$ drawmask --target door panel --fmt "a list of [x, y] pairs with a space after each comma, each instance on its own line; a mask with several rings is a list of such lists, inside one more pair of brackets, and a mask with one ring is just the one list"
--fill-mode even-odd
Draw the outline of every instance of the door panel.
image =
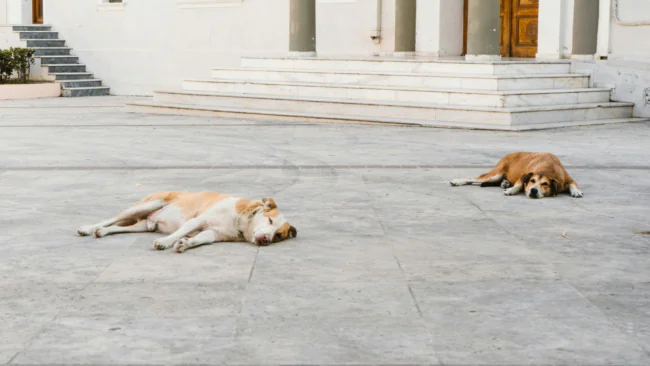
[[43, 22], [43, 0], [32, 0], [32, 19], [33, 23], [38, 24], [42, 24]]
[[510, 55], [513, 57], [535, 57], [537, 52], [538, 32], [539, 0], [512, 0], [511, 33]]

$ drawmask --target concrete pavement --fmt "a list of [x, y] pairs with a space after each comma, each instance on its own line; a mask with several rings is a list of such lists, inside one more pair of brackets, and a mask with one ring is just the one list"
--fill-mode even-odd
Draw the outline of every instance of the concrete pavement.
[[[520, 133], [433, 129], [370, 125], [263, 122], [126, 114], [121, 108], [127, 98], [105, 97], [0, 103], [0, 364], [396, 364], [495, 365], [650, 365], [650, 237], [635, 233], [650, 230], [650, 144], [650, 124], [599, 126]], [[151, 251], [155, 234], [118, 235], [99, 240], [75, 237], [76, 227], [103, 219], [147, 194], [160, 190], [216, 190], [252, 198], [272, 195], [287, 218], [299, 229], [298, 239], [264, 248], [228, 243], [203, 247], [181, 254]], [[555, 152], [586, 194], [582, 200], [567, 196], [538, 200], [503, 196], [499, 188], [449, 187], [448, 180], [485, 172], [505, 154], [517, 150]]]

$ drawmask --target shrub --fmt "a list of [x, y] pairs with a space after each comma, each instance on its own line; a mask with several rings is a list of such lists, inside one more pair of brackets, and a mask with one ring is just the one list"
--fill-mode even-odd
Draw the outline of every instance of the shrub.
[[12, 53], [8, 50], [0, 50], [0, 83], [3, 84], [8, 81], [12, 74], [14, 69], [14, 62]]
[[0, 50], [0, 84], [3, 84], [9, 81], [15, 71], [18, 77], [18, 81], [25, 83], [29, 81], [30, 67], [35, 61], [34, 55], [35, 51], [27, 48], [11, 48], [8, 50]]
[[14, 68], [18, 75], [19, 80], [25, 83], [29, 80], [30, 68], [31, 64], [34, 64], [35, 60], [34, 55], [35, 51], [33, 49], [25, 48], [11, 48], [10, 51], [12, 54], [14, 62]]

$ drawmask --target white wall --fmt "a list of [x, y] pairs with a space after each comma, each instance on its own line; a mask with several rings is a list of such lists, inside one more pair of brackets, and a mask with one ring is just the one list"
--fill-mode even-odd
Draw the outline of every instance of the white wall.
[[463, 20], [464, 2], [460, 0], [418, 0], [417, 5], [416, 46], [416, 52], [421, 55], [440, 56], [458, 56], [462, 54], [463, 38]]
[[52, 24], [54, 28], [93, 73], [112, 89], [112, 94], [125, 95], [151, 95], [155, 89], [178, 89], [185, 78], [210, 78], [212, 66], [238, 67], [241, 55], [287, 54], [289, 39], [289, 0], [244, 0], [238, 7], [180, 8], [177, 0], [127, 0], [123, 10], [98, 10], [96, 0], [44, 0], [44, 23]]
[[650, 62], [650, 1], [646, 0], [618, 0], [618, 22], [615, 18], [616, 14], [612, 14], [612, 21], [610, 38], [611, 48], [610, 59], [630, 60]]
[[0, 24], [8, 24], [7, 17], [7, 0], [0, 0]]
[[13, 24], [32, 24], [32, 0], [3, 0], [7, 2], [6, 3], [6, 21], [0, 23]]
[[377, 25], [376, 15], [377, 9], [377, 0], [354, 0], [348, 1], [316, 0], [316, 46], [318, 55], [353, 54], [361, 52], [371, 55], [381, 50], [381, 46], [374, 43], [371, 38]]

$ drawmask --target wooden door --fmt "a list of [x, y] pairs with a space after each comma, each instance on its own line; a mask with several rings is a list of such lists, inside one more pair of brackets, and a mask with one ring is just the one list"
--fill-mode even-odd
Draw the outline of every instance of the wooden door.
[[535, 57], [537, 52], [538, 32], [539, 0], [501, 0], [501, 17], [502, 31], [501, 50], [502, 56], [519, 57]]
[[32, 0], [32, 20], [34, 24], [42, 24], [43, 22], [43, 0]]

